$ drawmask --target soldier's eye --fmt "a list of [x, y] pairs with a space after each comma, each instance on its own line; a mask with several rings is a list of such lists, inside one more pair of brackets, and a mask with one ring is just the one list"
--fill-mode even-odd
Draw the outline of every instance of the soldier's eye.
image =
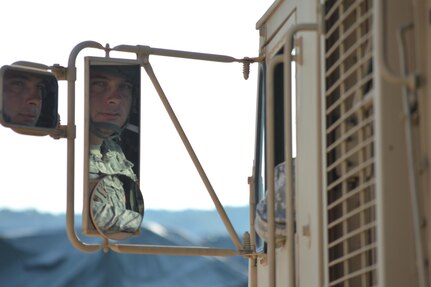
[[11, 82], [10, 86], [13, 92], [19, 93], [20, 92], [24, 90], [26, 85], [24, 81], [22, 80], [15, 80]]
[[120, 87], [121, 93], [125, 96], [131, 96], [132, 94], [133, 89], [133, 85], [131, 83], [127, 82], [123, 83], [122, 83]]
[[101, 92], [106, 91], [107, 87], [107, 85], [106, 81], [102, 80], [93, 80], [92, 82], [91, 80], [90, 88], [92, 92]]

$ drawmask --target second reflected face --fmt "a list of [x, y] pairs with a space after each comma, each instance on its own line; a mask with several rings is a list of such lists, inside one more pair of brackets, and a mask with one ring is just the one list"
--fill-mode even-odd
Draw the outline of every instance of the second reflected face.
[[19, 72], [6, 75], [4, 76], [3, 97], [3, 105], [4, 115], [7, 121], [11, 123], [23, 125], [34, 126], [38, 120], [41, 111], [42, 103], [42, 98], [45, 88], [42, 78], [26, 73]]
[[90, 75], [90, 114], [92, 122], [109, 123], [121, 127], [125, 124], [128, 118], [132, 102], [133, 83], [127, 79], [123, 77], [110, 74], [98, 72]]

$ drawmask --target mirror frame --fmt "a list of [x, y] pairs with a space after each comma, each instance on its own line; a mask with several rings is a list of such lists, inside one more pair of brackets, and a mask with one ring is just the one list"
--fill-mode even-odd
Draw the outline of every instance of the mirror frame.
[[[134, 107], [132, 102], [132, 108], [138, 109], [134, 120], [136, 124], [130, 125], [130, 124], [124, 129], [136, 134], [137, 134], [138, 147], [136, 159], [134, 161], [129, 159], [136, 167], [135, 172], [137, 179], [137, 187], [140, 192], [140, 136], [141, 90], [141, 66], [139, 61], [137, 60], [115, 58], [97, 57], [90, 56], [84, 58], [85, 65], [84, 78], [85, 80], [84, 107], [84, 174], [83, 178], [84, 184], [83, 191], [84, 189], [82, 220], [82, 230], [84, 235], [89, 236], [94, 236], [118, 240], [126, 239], [123, 233], [112, 233], [107, 236], [99, 231], [93, 222], [91, 214], [91, 202], [92, 192], [98, 183], [103, 177], [97, 180], [89, 178], [90, 170], [89, 171], [90, 150], [90, 66], [136, 66], [139, 72], [138, 78], [139, 80], [139, 85], [137, 93], [137, 101]], [[136, 236], [140, 234], [140, 229], [133, 233], [132, 235]]]
[[[60, 122], [60, 118], [58, 112], [58, 93], [59, 95], [58, 80], [54, 74], [46, 70], [41, 69], [32, 67], [17, 65], [11, 64], [13, 65], [5, 65], [1, 67], [0, 72], [0, 124], [5, 127], [10, 128], [16, 132], [21, 134], [28, 135], [43, 136], [52, 134], [59, 126]], [[3, 93], [4, 79], [5, 72], [11, 70], [26, 73], [40, 75], [43, 77], [49, 77], [55, 80], [54, 92], [53, 99], [53, 105], [52, 103], [53, 108], [52, 113], [57, 116], [52, 120], [56, 124], [52, 127], [30, 126], [19, 124], [15, 124], [5, 120], [3, 114], [3, 101], [4, 97]], [[43, 108], [43, 102], [42, 105]]]

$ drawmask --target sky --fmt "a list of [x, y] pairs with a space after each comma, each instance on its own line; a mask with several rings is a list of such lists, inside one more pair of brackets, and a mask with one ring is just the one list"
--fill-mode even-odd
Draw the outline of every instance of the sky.
[[[81, 42], [91, 40], [113, 47], [119, 45], [143, 45], [158, 48], [226, 55], [238, 58], [258, 56], [259, 35], [255, 25], [274, 1], [268, 0], [234, 0], [204, 1], [200, 0], [110, 1], [60, 1], [48, 0], [14, 0], [2, 5], [0, 55], [0, 66], [9, 65], [16, 61], [29, 61], [51, 66], [56, 63], [66, 67], [71, 50]], [[249, 80], [244, 80], [240, 63], [220, 63], [154, 56], [150, 56], [150, 62], [159, 81], [221, 203], [225, 206], [246, 206], [249, 200], [249, 187], [247, 179], [251, 175], [253, 166], [255, 117], [257, 86], [257, 64], [252, 64]], [[148, 77], [142, 68], [141, 101], [141, 187], [146, 209], [162, 209], [173, 210], [214, 208], [212, 201], [184, 146]], [[66, 159], [66, 139], [54, 139], [48, 136], [29, 136], [18, 134], [7, 128], [0, 126], [1, 155], [0, 176], [0, 207], [15, 210], [34, 209], [38, 211], [58, 214], [66, 212], [66, 182], [67, 178]], [[77, 58], [76, 105], [75, 117], [77, 129], [75, 144], [75, 213], [82, 211], [83, 170], [83, 129], [84, 107], [83, 68], [84, 56], [104, 56], [103, 51], [95, 49], [84, 49]], [[67, 125], [67, 81], [59, 81], [59, 112], [62, 124]]]

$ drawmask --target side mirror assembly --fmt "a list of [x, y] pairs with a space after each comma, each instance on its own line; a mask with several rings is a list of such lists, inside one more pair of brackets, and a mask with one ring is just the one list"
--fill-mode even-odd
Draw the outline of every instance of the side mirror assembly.
[[56, 78], [53, 74], [46, 70], [30, 67], [15, 65], [7, 65], [0, 68], [0, 122], [3, 126], [8, 127], [19, 133], [30, 135], [47, 135], [53, 132], [57, 127], [59, 123], [58, 108], [58, 82]]

